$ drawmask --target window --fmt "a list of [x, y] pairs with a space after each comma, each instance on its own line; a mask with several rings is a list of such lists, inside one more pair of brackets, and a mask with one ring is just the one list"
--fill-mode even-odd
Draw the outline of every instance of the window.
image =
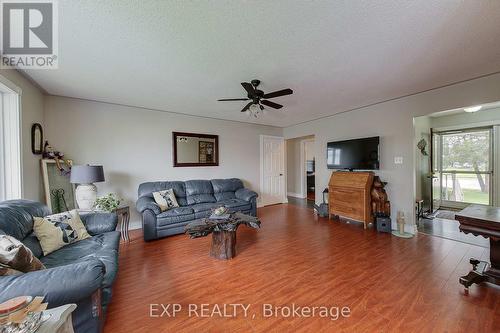
[[20, 91], [11, 82], [0, 76], [0, 201], [21, 198], [22, 194], [21, 158], [20, 115], [20, 106], [19, 101]]

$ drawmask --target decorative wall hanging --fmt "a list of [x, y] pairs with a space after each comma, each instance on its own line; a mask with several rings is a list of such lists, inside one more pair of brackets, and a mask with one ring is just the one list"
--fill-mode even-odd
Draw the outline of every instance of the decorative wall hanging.
[[43, 152], [43, 130], [41, 124], [37, 123], [34, 123], [31, 128], [31, 149], [33, 154], [38, 155], [42, 154]]
[[417, 147], [424, 156], [428, 156], [428, 154], [425, 149], [426, 149], [427, 143], [425, 139], [421, 139], [417, 144]]

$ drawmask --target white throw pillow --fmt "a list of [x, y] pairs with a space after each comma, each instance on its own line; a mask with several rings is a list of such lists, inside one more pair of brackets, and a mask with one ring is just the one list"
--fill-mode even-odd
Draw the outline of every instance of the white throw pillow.
[[34, 225], [33, 229], [35, 234], [39, 241], [44, 254], [46, 255], [65, 246], [90, 237], [76, 209], [71, 211], [47, 216], [43, 218], [39, 217], [34, 217]]
[[160, 191], [156, 192], [153, 192], [153, 196], [156, 202], [160, 208], [162, 212], [179, 206], [176, 199], [173, 189], [169, 189], [167, 190]]

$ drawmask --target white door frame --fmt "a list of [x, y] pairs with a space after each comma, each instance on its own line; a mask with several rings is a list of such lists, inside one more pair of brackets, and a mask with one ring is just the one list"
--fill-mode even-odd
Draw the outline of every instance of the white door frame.
[[301, 140], [300, 145], [300, 161], [301, 165], [300, 168], [301, 190], [301, 194], [302, 198], [307, 198], [307, 186], [306, 165], [306, 143], [311, 142], [315, 142], [315, 138], [311, 138], [309, 139], [305, 139]]
[[283, 143], [282, 146], [283, 152], [282, 156], [283, 156], [282, 164], [283, 163], [284, 170], [283, 174], [284, 180], [282, 183], [282, 192], [283, 194], [282, 203], [288, 203], [287, 196], [287, 179], [286, 174], [287, 176], [286, 156], [285, 141], [284, 137], [278, 136], [260, 135], [260, 195], [260, 200], [258, 204], [259, 207], [265, 206], [267, 204], [264, 197], [262, 193], [262, 189], [264, 188], [264, 139], [267, 138], [277, 139], [281, 139]]
[[0, 197], [4, 199], [17, 199], [23, 197], [23, 166], [22, 115], [21, 102], [22, 90], [4, 76], [0, 75], [0, 92], [1, 96], [0, 101], [1, 104], [0, 109]]

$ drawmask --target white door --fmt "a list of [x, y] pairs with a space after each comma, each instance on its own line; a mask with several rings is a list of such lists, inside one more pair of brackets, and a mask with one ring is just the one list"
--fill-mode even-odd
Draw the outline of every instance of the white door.
[[261, 199], [263, 205], [271, 205], [286, 202], [285, 181], [285, 177], [284, 164], [285, 166], [284, 137], [264, 136], [263, 134], [261, 137]]

